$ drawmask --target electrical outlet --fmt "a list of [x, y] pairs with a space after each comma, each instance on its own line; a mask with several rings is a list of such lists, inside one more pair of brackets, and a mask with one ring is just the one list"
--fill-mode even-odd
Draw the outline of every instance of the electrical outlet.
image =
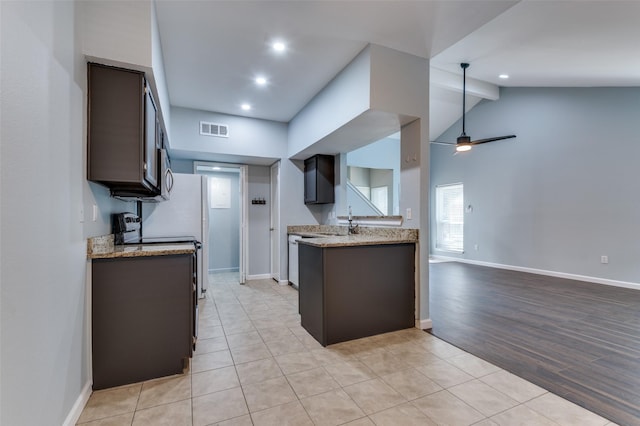
[[96, 204], [93, 204], [92, 209], [92, 221], [95, 222], [97, 221], [98, 213], [98, 208]]
[[474, 245], [474, 250], [477, 251], [479, 250], [479, 245], [477, 244]]
[[407, 208], [406, 211], [406, 216], [407, 220], [413, 219], [412, 218], [412, 212], [411, 208]]
[[607, 255], [603, 255], [602, 257], [601, 255], [601, 263], [604, 264], [608, 264], [609, 260], [608, 261], [608, 257]]

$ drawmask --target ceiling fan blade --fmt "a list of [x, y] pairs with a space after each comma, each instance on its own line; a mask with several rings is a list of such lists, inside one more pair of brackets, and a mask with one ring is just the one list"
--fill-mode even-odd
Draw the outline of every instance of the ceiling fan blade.
[[452, 142], [431, 141], [430, 142], [432, 144], [443, 145], [452, 146], [456, 144]]
[[502, 140], [507, 139], [514, 138], [517, 136], [515, 135], [505, 135], [507, 136], [503, 136], [488, 138], [476, 140], [470, 142], [471, 145], [475, 145], [490, 142]]

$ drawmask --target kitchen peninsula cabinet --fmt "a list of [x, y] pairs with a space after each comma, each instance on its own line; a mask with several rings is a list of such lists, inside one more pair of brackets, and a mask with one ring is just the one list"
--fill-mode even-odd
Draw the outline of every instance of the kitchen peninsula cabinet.
[[299, 246], [299, 303], [302, 326], [319, 342], [324, 346], [345, 341], [402, 329], [415, 327], [415, 243], [349, 245], [349, 237], [336, 237], [334, 245], [331, 238], [301, 240]]
[[304, 200], [305, 204], [321, 204], [334, 203], [335, 194], [334, 187], [334, 156], [328, 155], [316, 155], [305, 160], [304, 165]]
[[146, 196], [156, 194], [160, 186], [158, 156], [158, 136], [162, 133], [156, 105], [149, 85], [143, 72], [118, 68], [89, 62], [88, 67], [88, 180], [102, 184], [111, 189], [112, 195], [128, 194]]
[[174, 374], [182, 373], [188, 359], [192, 355], [196, 318], [194, 271], [194, 253], [184, 254], [92, 259], [92, 337], [93, 389], [97, 390]]

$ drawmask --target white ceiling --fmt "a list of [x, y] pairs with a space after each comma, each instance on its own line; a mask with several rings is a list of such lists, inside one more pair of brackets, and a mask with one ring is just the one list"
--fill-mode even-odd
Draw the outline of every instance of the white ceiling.
[[[370, 42], [430, 59], [432, 67], [460, 74], [459, 62], [471, 62], [466, 76], [503, 86], [640, 86], [640, 1], [591, 0], [547, 1], [534, 0], [400, 1], [219, 1], [157, 0], [156, 5], [171, 105], [264, 119], [287, 122]], [[432, 88], [431, 105], [432, 137], [437, 136], [461, 116], [461, 95]], [[268, 44], [279, 37], [290, 45], [286, 55], [273, 55]], [[257, 88], [252, 80], [259, 73], [270, 79], [267, 87]], [[241, 102], [251, 102], [253, 109], [247, 112], [240, 110]], [[505, 81], [497, 78], [499, 73], [508, 73], [511, 77]]]
[[[469, 62], [471, 66], [466, 73], [475, 78], [503, 86], [564, 86], [568, 87], [591, 86], [640, 86], [640, 1], [594, 0], [547, 1], [523, 0], [484, 26], [432, 58], [431, 66], [460, 73], [459, 62]], [[510, 75], [509, 80], [501, 80], [497, 77], [502, 72]]]

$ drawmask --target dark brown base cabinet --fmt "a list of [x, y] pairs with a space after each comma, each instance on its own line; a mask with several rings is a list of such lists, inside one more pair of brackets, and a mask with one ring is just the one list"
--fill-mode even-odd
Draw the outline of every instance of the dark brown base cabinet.
[[146, 380], [169, 375], [182, 373], [188, 359], [192, 354], [195, 316], [193, 277], [193, 254], [179, 255], [138, 257], [107, 259], [93, 259], [92, 264], [92, 339], [93, 389], [97, 390]]
[[319, 247], [299, 243], [299, 305], [302, 326], [323, 346], [383, 333], [414, 327], [415, 323], [415, 244], [400, 244], [330, 247]]

